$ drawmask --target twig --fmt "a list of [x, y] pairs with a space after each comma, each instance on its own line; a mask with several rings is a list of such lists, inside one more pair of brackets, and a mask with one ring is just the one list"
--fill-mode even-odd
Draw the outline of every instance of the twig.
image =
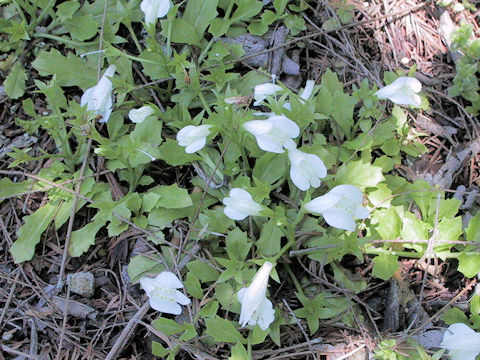
[[1, 344], [0, 345], [1, 349], [6, 352], [15, 355], [22, 356], [28, 359], [38, 360], [39, 358], [38, 356], [34, 356], [11, 348], [5, 345]]
[[65, 303], [65, 309], [63, 314], [62, 329], [61, 327], [60, 338], [58, 344], [58, 349], [57, 354], [55, 358], [55, 360], [60, 360], [61, 352], [65, 335], [65, 332], [67, 324], [69, 306], [70, 294], [70, 284], [67, 284], [67, 291]]
[[289, 311], [299, 327], [304, 336], [307, 341], [310, 352], [311, 350], [312, 355], [315, 360], [319, 360], [318, 359], [316, 355], [312, 346], [312, 344], [308, 336], [300, 322], [290, 307], [288, 303], [285, 299], [282, 299], [282, 301], [285, 305]]
[[5, 316], [6, 312], [9, 307], [11, 300], [12, 302], [13, 294], [14, 294], [17, 282], [20, 275], [20, 272], [17, 272], [8, 296], [8, 297], [2, 310], [2, 312], [0, 316], [0, 330], [4, 328], [3, 327], [2, 323]]
[[364, 344], [363, 344], [356, 349], [335, 359], [336, 360], [342, 360], [347, 359], [352, 355], [364, 348], [367, 346]]

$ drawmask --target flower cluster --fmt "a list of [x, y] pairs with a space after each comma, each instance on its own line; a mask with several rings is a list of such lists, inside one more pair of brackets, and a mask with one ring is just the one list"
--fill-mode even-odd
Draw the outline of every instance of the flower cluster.
[[[242, 327], [248, 324], [253, 326], [257, 324], [265, 331], [274, 320], [274, 312], [272, 302], [266, 296], [266, 292], [269, 276], [274, 264], [270, 262], [266, 261], [255, 275], [249, 287], [240, 289], [237, 294], [237, 298], [241, 304], [241, 310], [239, 322]], [[183, 288], [183, 285], [176, 275], [168, 271], [164, 271], [154, 278], [150, 278], [144, 277], [140, 279], [140, 285], [146, 293], [149, 299], [150, 305], [155, 310], [165, 313], [180, 315], [182, 310], [180, 305], [186, 305], [190, 304], [190, 300], [181, 292], [176, 289]]]

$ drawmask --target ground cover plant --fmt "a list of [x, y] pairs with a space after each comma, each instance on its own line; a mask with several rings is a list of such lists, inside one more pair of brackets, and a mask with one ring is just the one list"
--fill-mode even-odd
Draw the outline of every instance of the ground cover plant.
[[479, 158], [480, 146], [478, 114], [478, 11], [476, 3], [415, 1], [195, 0], [96, 0], [92, 1], [6, 0], [0, 4], [1, 67], [0, 182], [0, 225], [3, 250], [0, 279], [2, 358], [75, 359], [196, 358], [200, 359], [363, 358], [390, 359], [474, 359], [478, 352], [480, 297], [476, 288], [480, 267]]

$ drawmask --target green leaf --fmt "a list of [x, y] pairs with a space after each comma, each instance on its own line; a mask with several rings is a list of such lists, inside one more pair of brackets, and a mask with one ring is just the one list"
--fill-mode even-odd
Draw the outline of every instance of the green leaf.
[[158, 202], [157, 201], [157, 206], [163, 207], [167, 209], [180, 209], [189, 207], [193, 205], [193, 202], [186, 189], [179, 188], [177, 184], [174, 184], [169, 186], [160, 186], [154, 189], [155, 193], [161, 196]]
[[72, 18], [75, 12], [79, 9], [80, 5], [81, 4], [76, 1], [66, 1], [56, 6], [58, 7], [57, 8], [56, 15], [61, 22]]
[[0, 179], [0, 200], [5, 197], [15, 196], [15, 194], [20, 194], [32, 190], [32, 180], [23, 181], [15, 183], [10, 180], [11, 179], [4, 177], [6, 178]]
[[231, 355], [229, 358], [229, 360], [248, 360], [250, 359], [244, 346], [243, 346], [240, 342], [231, 348]]
[[188, 272], [184, 284], [188, 293], [189, 294], [194, 297], [198, 299], [202, 299], [203, 297], [203, 292], [199, 279], [192, 273], [194, 272]]
[[[467, 241], [471, 241], [480, 242], [480, 210], [477, 214], [470, 219], [468, 227], [465, 229], [466, 239]], [[1, 190], [3, 186], [0, 186]], [[1, 185], [1, 180], [0, 183]]]
[[70, 19], [65, 21], [64, 24], [65, 29], [70, 33], [72, 38], [77, 40], [82, 41], [92, 38], [97, 32], [98, 28], [98, 23], [94, 20], [92, 15], [77, 15]]
[[219, 305], [218, 301], [212, 300], [214, 301], [209, 301], [206, 305], [201, 308], [199, 312], [199, 317], [204, 318], [209, 317], [214, 318], [218, 310]]
[[252, 245], [251, 243], [248, 243], [248, 238], [246, 233], [242, 231], [237, 227], [228, 233], [226, 240], [226, 250], [231, 260], [235, 259], [241, 261], [245, 259], [249, 252]]
[[181, 165], [195, 161], [201, 160], [200, 156], [193, 154], [187, 154], [184, 147], [178, 145], [177, 141], [170, 139], [166, 139], [166, 141], [160, 146], [159, 151], [159, 158], [164, 161], [171, 165], [176, 166]]
[[177, 323], [173, 320], [161, 317], [152, 322], [152, 326], [156, 329], [162, 332], [166, 335], [173, 335], [181, 332], [184, 331], [184, 326], [181, 325]]
[[69, 247], [69, 254], [74, 257], [80, 256], [88, 250], [91, 246], [95, 244], [96, 236], [99, 230], [107, 223], [108, 219], [107, 217], [100, 213], [98, 213], [89, 223], [80, 229], [76, 230], [72, 232]]
[[218, 0], [189, 0], [186, 7], [183, 18], [186, 22], [192, 25], [195, 30], [196, 34], [199, 38], [203, 37], [204, 32], [212, 20], [215, 19], [218, 14], [216, 9], [218, 4]]
[[255, 166], [253, 170], [253, 176], [266, 184], [270, 185], [279, 179], [286, 173], [287, 163], [285, 154], [279, 154], [267, 152], [261, 157], [256, 161]]
[[[201, 41], [201, 37], [197, 33], [194, 27], [188, 22], [181, 18], [175, 18], [172, 23], [171, 34], [171, 41], [175, 43], [179, 43], [191, 45], [200, 45]], [[162, 34], [167, 35], [169, 20], [161, 21], [163, 32], [162, 30]]]
[[206, 333], [212, 337], [213, 337], [216, 342], [237, 342], [246, 343], [246, 339], [237, 331], [231, 322], [225, 319], [217, 318], [205, 318], [206, 329]]
[[269, 256], [277, 254], [280, 250], [281, 246], [281, 239], [284, 235], [281, 229], [276, 225], [276, 221], [271, 220], [263, 225], [261, 232], [260, 237], [256, 243], [257, 250], [257, 254], [260, 255]]
[[42, 50], [32, 64], [33, 67], [38, 71], [41, 76], [56, 75], [57, 82], [62, 86], [78, 86], [83, 89], [94, 86], [97, 82], [97, 71], [88, 67], [83, 63], [82, 59], [70, 52], [67, 55], [67, 57], [61, 55], [59, 51], [53, 48], [48, 52]]
[[261, 11], [263, 7], [263, 3], [258, 1], [250, 0], [236, 0], [237, 8], [233, 14], [230, 20], [231, 24], [239, 21], [243, 21], [248, 19], [256, 15]]
[[469, 324], [468, 318], [467, 317], [462, 310], [461, 310], [456, 307], [449, 308], [445, 313], [441, 318], [444, 321], [449, 325], [456, 323], [460, 323]]
[[192, 339], [198, 335], [195, 328], [193, 324], [189, 323], [183, 323], [183, 325], [185, 329], [185, 332], [178, 338], [182, 341], [188, 341]]
[[190, 262], [186, 265], [189, 271], [193, 272], [196, 277], [203, 282], [207, 282], [216, 281], [220, 274], [216, 269], [199, 260], [194, 261]]
[[159, 343], [155, 341], [152, 341], [152, 353], [155, 357], [156, 356], [164, 358], [169, 354], [169, 351], [166, 349]]
[[392, 206], [387, 209], [378, 210], [373, 214], [372, 219], [372, 223], [376, 223], [375, 229], [380, 235], [382, 239], [387, 240], [393, 240], [398, 238], [400, 234], [402, 226], [402, 222], [397, 212]]
[[355, 98], [347, 94], [343, 94], [343, 88], [342, 91], [337, 91], [333, 94], [333, 98], [332, 100], [335, 105], [333, 109], [332, 115], [334, 119], [339, 125], [345, 134], [349, 137], [353, 124], [353, 113], [356, 102]]
[[25, 91], [26, 87], [25, 82], [27, 79], [27, 75], [20, 61], [18, 61], [12, 68], [11, 72], [9, 74], [6, 78], [4, 82], [4, 89], [6, 93], [10, 99], [17, 99], [23, 95]]
[[368, 187], [374, 187], [385, 179], [382, 173], [382, 168], [360, 160], [357, 161], [350, 161], [352, 162], [342, 164], [339, 168], [336, 174], [335, 181], [335, 185], [346, 184], [354, 185], [358, 187], [362, 190]]
[[480, 254], [467, 254], [461, 253], [457, 258], [459, 263], [458, 267], [458, 271], [464, 274], [466, 277], [471, 278], [477, 275], [480, 271]]
[[35, 247], [40, 241], [42, 233], [46, 230], [53, 219], [58, 208], [59, 202], [57, 201], [50, 201], [42, 207], [37, 210], [32, 214], [24, 217], [24, 223], [17, 232], [17, 239], [10, 248], [10, 252], [16, 264], [26, 261], [31, 260], [35, 252]]
[[165, 270], [165, 266], [159, 261], [140, 255], [138, 255], [131, 258], [127, 268], [128, 274], [132, 283], [136, 283], [140, 278], [144, 276], [148, 273], [157, 274]]
[[385, 281], [389, 279], [397, 270], [399, 266], [398, 261], [398, 256], [387, 254], [382, 254], [377, 256], [373, 259], [374, 265], [372, 270], [372, 274], [377, 277]]

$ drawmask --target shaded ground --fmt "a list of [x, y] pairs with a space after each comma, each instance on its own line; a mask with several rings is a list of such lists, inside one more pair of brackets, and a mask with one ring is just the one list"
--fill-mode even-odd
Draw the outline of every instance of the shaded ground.
[[[57, 283], [62, 260], [66, 225], [57, 232], [52, 227], [45, 233], [33, 261], [19, 265], [14, 264], [8, 252], [24, 215], [30, 214], [45, 202], [44, 194], [38, 192], [4, 201], [0, 204], [0, 226], [3, 254], [0, 264], [0, 324], [3, 352], [0, 359], [103, 359], [116, 343], [115, 359], [150, 359], [150, 343], [159, 336], [145, 325], [156, 315], [152, 312], [140, 317], [144, 323], [128, 332], [124, 331], [134, 315], [144, 315], [145, 294], [130, 284], [125, 269], [131, 254], [149, 251], [141, 241], [145, 235], [133, 228], [116, 238], [100, 237], [93, 248], [83, 257], [68, 259], [66, 273], [92, 272], [96, 285], [93, 297], [88, 298], [64, 291], [49, 301], [49, 292]], [[307, 79], [318, 79], [328, 67], [334, 69], [348, 86], [359, 83], [364, 77], [382, 87], [382, 73], [387, 70], [406, 69], [413, 64], [417, 65], [417, 77], [423, 83], [432, 108], [420, 114], [410, 113], [409, 122], [428, 135], [422, 139], [430, 151], [422, 157], [394, 170], [410, 180], [420, 178], [431, 179], [458, 149], [466, 147], [478, 138], [479, 122], [466, 112], [462, 99], [449, 97], [446, 93], [455, 74], [455, 67], [439, 32], [440, 18], [445, 10], [427, 2], [415, 0], [384, 0], [367, 2], [347, 2], [354, 6], [354, 26], [291, 44], [287, 49], [288, 57], [299, 62], [301, 75], [281, 78], [293, 88], [297, 88]], [[351, 358], [364, 358], [373, 347], [380, 333], [406, 330], [415, 320], [415, 328], [426, 327], [429, 318], [452, 301], [459, 302], [466, 300], [477, 280], [468, 280], [456, 272], [454, 264], [438, 262], [426, 279], [420, 265], [410, 260], [403, 260], [401, 271], [389, 282], [374, 281], [369, 274], [372, 265], [368, 257], [362, 265], [347, 258], [341, 264], [352, 273], [352, 278], [363, 279], [370, 284], [365, 291], [357, 295], [345, 291], [334, 285], [331, 275], [319, 268], [319, 264], [303, 256], [291, 260], [299, 278], [307, 274], [312, 286], [325, 291], [350, 297], [362, 310], [366, 321], [355, 320], [355, 328], [333, 321], [322, 323], [320, 339], [306, 339], [296, 323], [283, 328], [282, 349], [267, 341], [254, 351], [254, 358], [307, 358], [312, 351], [329, 359], [336, 359], [353, 351]], [[13, 141], [17, 147], [39, 147], [50, 152], [55, 150], [51, 140], [43, 133], [35, 142], [13, 123], [15, 118], [26, 119], [19, 102], [3, 98], [0, 113], [0, 143], [4, 148]], [[459, 166], [447, 187], [453, 189], [462, 184], [468, 189], [480, 184], [479, 155], [469, 157]], [[318, 32], [324, 22], [336, 15], [323, 0], [303, 14], [308, 26], [307, 34]], [[207, 348], [199, 342], [183, 346], [183, 358], [211, 359], [225, 357], [223, 348]], [[292, 286], [287, 280], [273, 297], [280, 299], [287, 298], [291, 307], [298, 305]], [[457, 14], [449, 13], [455, 24], [464, 19], [473, 24], [478, 33], [477, 14], [464, 11]], [[114, 194], [121, 194], [124, 189], [113, 174], [106, 174]], [[18, 170], [35, 175], [47, 163], [40, 161]], [[30, 92], [37, 112], [47, 111], [41, 97]], [[0, 170], [6, 170], [11, 160], [0, 150]], [[189, 176], [180, 176], [168, 168], [159, 168], [170, 176], [187, 181]], [[91, 217], [87, 208], [76, 217], [78, 222], [87, 221]], [[412, 297], [421, 300], [421, 307], [416, 301], [403, 301]], [[275, 67], [275, 61], [270, 58], [270, 65]], [[37, 75], [32, 71], [30, 81]], [[410, 310], [415, 316], [405, 315]], [[200, 251], [198, 256], [208, 256]], [[240, 66], [251, 67], [244, 62]]]

